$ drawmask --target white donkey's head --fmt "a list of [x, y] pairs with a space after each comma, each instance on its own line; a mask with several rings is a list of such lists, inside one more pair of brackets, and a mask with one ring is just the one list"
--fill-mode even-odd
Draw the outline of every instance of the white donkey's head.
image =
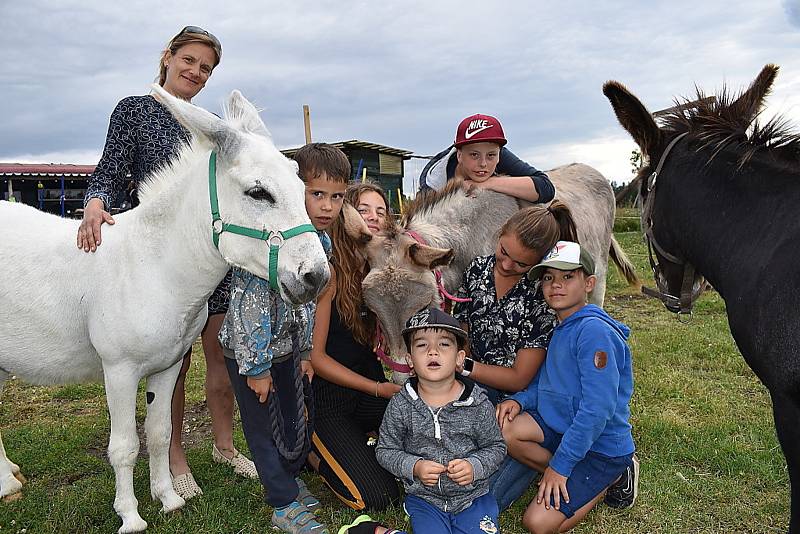
[[209, 178], [209, 197], [217, 199], [217, 214], [212, 222], [212, 199], [208, 209], [208, 240], [212, 241], [212, 223], [220, 254], [229, 263], [270, 281], [285, 301], [295, 304], [307, 302], [314, 298], [325, 285], [330, 277], [327, 259], [305, 209], [304, 186], [297, 173], [297, 165], [278, 151], [256, 108], [237, 91], [232, 92], [226, 103], [224, 119], [170, 95], [159, 86], [153, 85], [155, 96], [200, 143], [207, 143], [209, 149], [216, 154], [215, 170], [208, 171], [216, 179]]

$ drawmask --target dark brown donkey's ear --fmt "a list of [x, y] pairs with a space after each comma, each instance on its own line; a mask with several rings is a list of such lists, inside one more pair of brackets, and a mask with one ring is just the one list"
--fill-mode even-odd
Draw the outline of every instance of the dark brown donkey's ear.
[[658, 150], [662, 142], [662, 134], [651, 114], [641, 102], [621, 83], [614, 81], [604, 83], [603, 92], [610, 102], [619, 122], [629, 133], [642, 151], [648, 158]]

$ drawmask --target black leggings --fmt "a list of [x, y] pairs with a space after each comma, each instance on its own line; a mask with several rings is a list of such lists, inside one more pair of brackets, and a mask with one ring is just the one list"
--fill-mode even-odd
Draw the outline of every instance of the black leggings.
[[320, 458], [319, 474], [339, 499], [355, 510], [381, 510], [400, 500], [400, 489], [393, 475], [382, 468], [375, 458], [375, 447], [367, 444], [367, 433], [375, 432], [379, 429], [388, 400], [367, 395], [357, 391], [330, 383], [319, 377], [314, 377], [315, 411], [315, 432], [312, 438], [312, 446]]

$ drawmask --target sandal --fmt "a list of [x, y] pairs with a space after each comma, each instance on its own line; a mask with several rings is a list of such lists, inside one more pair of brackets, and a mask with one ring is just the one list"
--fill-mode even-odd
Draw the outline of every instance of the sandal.
[[296, 500], [303, 504], [308, 509], [313, 512], [315, 510], [320, 507], [321, 503], [309, 490], [304, 482], [300, 477], [296, 477], [295, 480], [298, 486], [299, 490]]
[[360, 515], [351, 523], [340, 528], [337, 534], [374, 534], [374, 533], [378, 527], [386, 529], [385, 534], [405, 534], [401, 531], [392, 529], [374, 520], [368, 515]]
[[234, 449], [234, 454], [232, 458], [227, 457], [219, 451], [215, 444], [212, 445], [212, 459], [216, 462], [232, 466], [235, 473], [247, 478], [256, 479], [259, 477], [254, 463], [248, 458], [241, 454], [238, 450]]
[[191, 472], [172, 477], [172, 481], [173, 487], [177, 494], [185, 500], [188, 500], [196, 496], [199, 496], [203, 494], [202, 490], [196, 482]]
[[273, 526], [288, 534], [330, 534], [325, 526], [319, 523], [313, 513], [309, 510], [301, 503], [297, 501], [294, 501], [285, 507], [276, 509], [273, 512], [271, 520]]

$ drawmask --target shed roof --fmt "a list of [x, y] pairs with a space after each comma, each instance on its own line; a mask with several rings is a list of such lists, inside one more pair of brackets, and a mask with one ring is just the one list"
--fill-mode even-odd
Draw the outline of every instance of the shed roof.
[[[357, 140], [352, 140], [329, 143], [331, 145], [342, 150], [347, 149], [359, 149], [376, 150], [380, 152], [400, 157], [405, 160], [410, 159], [413, 152], [407, 150], [391, 147], [384, 145]], [[292, 158], [301, 147], [280, 150], [283, 154]]]
[[95, 169], [95, 165], [54, 164], [33, 164], [11, 163], [0, 163], [0, 176], [7, 177], [47, 176], [58, 177], [64, 176], [79, 177], [88, 177]]

